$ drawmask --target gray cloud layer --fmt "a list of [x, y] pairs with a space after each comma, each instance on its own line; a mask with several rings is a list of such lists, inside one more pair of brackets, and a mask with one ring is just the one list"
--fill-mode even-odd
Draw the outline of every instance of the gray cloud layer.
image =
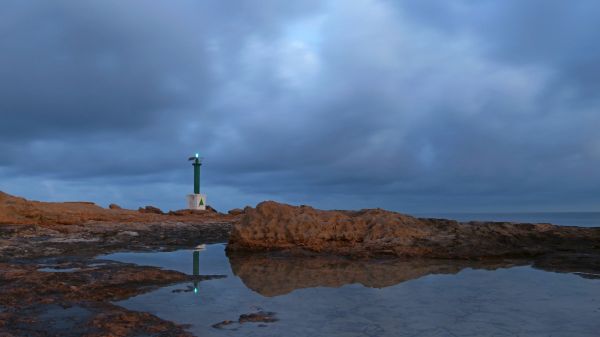
[[128, 206], [150, 203], [169, 208], [182, 207], [184, 194], [188, 192], [191, 169], [184, 159], [199, 150], [206, 159], [203, 174], [204, 189], [217, 209], [241, 206], [267, 198], [334, 208], [383, 207], [406, 211], [598, 209], [600, 198], [600, 143], [599, 84], [600, 24], [594, 15], [600, 8], [596, 1], [432, 1], [339, 0], [323, 1], [183, 1], [172, 2], [120, 1], [15, 1], [3, 1], [0, 20], [0, 190], [41, 199], [88, 199], [103, 203], [116, 201]]

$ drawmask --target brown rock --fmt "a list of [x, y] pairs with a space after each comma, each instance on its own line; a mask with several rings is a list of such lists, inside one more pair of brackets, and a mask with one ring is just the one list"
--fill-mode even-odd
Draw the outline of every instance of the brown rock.
[[[198, 279], [182, 273], [154, 268], [107, 262], [101, 266], [90, 266], [94, 261], [73, 263], [77, 270], [70, 272], [43, 272], [38, 270], [39, 266], [35, 265], [0, 263], [0, 306], [7, 310], [0, 314], [0, 337], [5, 332], [18, 336], [151, 336], [193, 336], [180, 326], [147, 313], [131, 311], [109, 303], [147, 292], [158, 287]], [[65, 330], [64, 325], [68, 326], [70, 330]], [[70, 315], [70, 310], [76, 314]]]
[[170, 210], [167, 214], [169, 215], [180, 216], [188, 215], [201, 214], [205, 215], [210, 213], [217, 214], [218, 214], [218, 211], [217, 211], [213, 208], [211, 206], [207, 205], [205, 210], [182, 209], [181, 210], [171, 211]]
[[145, 206], [144, 208], [140, 207], [138, 210], [138, 212], [143, 213], [162, 214], [164, 214], [164, 212], [158, 208], [153, 206]]
[[228, 214], [233, 215], [239, 215], [243, 214], [244, 210], [239, 208], [234, 208], [236, 209], [232, 209], [228, 211]]
[[63, 225], [70, 226], [75, 230], [81, 225], [89, 225], [97, 227], [102, 223], [119, 225], [128, 224], [165, 224], [170, 222], [175, 223], [191, 223], [195, 224], [207, 222], [224, 222], [237, 221], [237, 217], [218, 213], [213, 209], [205, 211], [193, 211], [185, 210], [172, 212], [165, 214], [158, 208], [150, 206], [136, 210], [120, 209], [116, 204], [108, 209], [98, 206], [91, 202], [47, 202], [33, 201], [0, 192], [0, 225], [33, 225], [54, 228], [61, 227], [61, 231], [67, 230]]
[[239, 323], [254, 322], [254, 323], [258, 322], [269, 323], [276, 322], [278, 319], [274, 316], [277, 315], [273, 312], [258, 311], [258, 312], [240, 315], [239, 319]]
[[278, 321], [276, 317], [276, 313], [272, 312], [266, 312], [261, 310], [253, 313], [244, 314], [240, 315], [238, 321], [226, 320], [217, 323], [212, 325], [212, 328], [223, 329], [230, 325], [234, 324], [255, 323], [272, 323]]
[[582, 228], [558, 226], [546, 224], [482, 223], [475, 222], [465, 223], [440, 219], [419, 219], [411, 216], [379, 209], [369, 209], [357, 211], [325, 211], [306, 206], [295, 207], [270, 201], [261, 203], [255, 208], [247, 208], [240, 222], [234, 226], [227, 249], [231, 251], [242, 250], [264, 251], [269, 250], [306, 250], [322, 253], [357, 256], [414, 256], [440, 258], [471, 258], [509, 256], [531, 256], [564, 249], [576, 251], [591, 251], [598, 252], [600, 245], [600, 228]]
[[120, 210], [123, 208], [118, 205], [113, 203], [112, 203], [108, 206], [110, 210], [111, 209], [116, 210]]
[[211, 206], [209, 205], [206, 206], [206, 211], [208, 211], [214, 213], [219, 213], [218, 211]]

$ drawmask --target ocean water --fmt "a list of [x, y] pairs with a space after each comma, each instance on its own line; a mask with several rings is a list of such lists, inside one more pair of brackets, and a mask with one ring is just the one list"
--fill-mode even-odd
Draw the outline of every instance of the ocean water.
[[593, 227], [600, 227], [600, 212], [530, 212], [528, 213], [421, 213], [413, 215], [419, 217], [427, 217], [451, 219], [459, 221], [502, 221], [513, 222], [536, 223], [549, 223], [566, 226]]
[[[172, 252], [120, 253], [105, 255], [97, 258], [155, 266], [191, 274], [210, 275], [221, 274], [224, 278], [169, 286], [116, 303], [131, 310], [146, 311], [165, 319], [190, 326], [190, 331], [199, 336], [369, 336], [597, 336], [600, 332], [600, 279], [588, 278], [572, 273], [557, 273], [533, 268], [525, 260], [482, 262], [431, 260], [379, 260], [359, 261], [340, 258], [294, 258], [263, 255], [225, 255], [225, 244], [207, 245], [204, 251], [182, 250]], [[237, 323], [239, 315], [262, 311], [275, 312], [278, 321], [270, 323]], [[226, 320], [235, 322], [218, 328], [212, 325]]]

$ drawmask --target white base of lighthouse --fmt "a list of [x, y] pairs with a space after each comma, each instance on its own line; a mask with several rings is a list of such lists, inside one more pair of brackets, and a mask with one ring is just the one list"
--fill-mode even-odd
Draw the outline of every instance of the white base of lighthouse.
[[188, 209], [195, 210], [206, 210], [206, 194], [190, 194], [188, 195], [187, 196], [187, 205]]

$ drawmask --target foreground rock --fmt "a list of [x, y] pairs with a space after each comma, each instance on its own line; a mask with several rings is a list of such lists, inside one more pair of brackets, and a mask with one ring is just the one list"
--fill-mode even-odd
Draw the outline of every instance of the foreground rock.
[[131, 311], [110, 303], [121, 300], [153, 290], [166, 285], [184, 282], [197, 282], [223, 276], [190, 276], [178, 272], [149, 267], [136, 266], [108, 261], [68, 260], [62, 261], [52, 261], [52, 271], [41, 271], [40, 266], [48, 266], [49, 260], [42, 265], [34, 263], [0, 263], [0, 323], [0, 336], [193, 336], [185, 331], [185, 327], [161, 319], [148, 313]]
[[190, 336], [185, 327], [159, 318], [149, 313], [131, 311], [112, 303], [170, 284], [186, 283], [195, 284], [211, 276], [190, 276], [177, 272], [105, 261], [101, 263], [92, 257], [98, 254], [114, 251], [157, 250], [170, 250], [193, 247], [202, 243], [226, 242], [232, 225], [240, 216], [217, 213], [214, 209], [203, 211], [182, 210], [166, 213], [150, 205], [139, 211], [123, 209], [114, 203], [106, 209], [89, 202], [75, 202], [53, 203], [26, 200], [0, 192], [0, 336]]
[[229, 222], [184, 223], [179, 221], [158, 223], [101, 223], [82, 225], [56, 225], [51, 227], [35, 225], [0, 225], [0, 261], [9, 261], [15, 259], [73, 255], [90, 257], [98, 254], [124, 250], [133, 251], [161, 250], [193, 247], [201, 243], [211, 243], [226, 242], [232, 226]]
[[247, 207], [240, 222], [235, 225], [229, 240], [228, 251], [256, 251], [275, 250], [304, 251], [360, 257], [386, 256], [409, 257], [451, 258], [468, 259], [490, 257], [526, 257], [558, 252], [568, 252], [600, 254], [600, 228], [584, 228], [557, 226], [545, 224], [485, 223], [478, 222], [460, 223], [452, 220], [436, 219], [421, 219], [398, 213], [377, 209], [370, 209], [358, 211], [325, 211], [306, 206], [297, 207], [273, 202], [263, 202], [253, 209]]

